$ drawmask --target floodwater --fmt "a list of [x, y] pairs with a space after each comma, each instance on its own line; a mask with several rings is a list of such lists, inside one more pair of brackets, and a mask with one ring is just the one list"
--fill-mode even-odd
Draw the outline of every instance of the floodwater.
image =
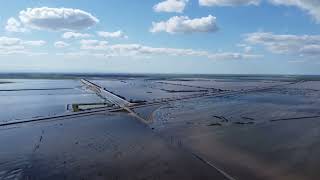
[[168, 104], [169, 108], [163, 107], [157, 110], [154, 114], [154, 127], [158, 133], [168, 140], [172, 140], [190, 150], [199, 153], [209, 161], [213, 162], [237, 179], [318, 179], [320, 175], [318, 168], [320, 160], [318, 154], [320, 151], [320, 143], [319, 139], [320, 135], [320, 94], [319, 81], [313, 81], [279, 86], [271, 89], [261, 91], [222, 97], [208, 97], [195, 100], [179, 101]]
[[[0, 179], [230, 179], [265, 179], [278, 180], [319, 179], [320, 145], [320, 81], [315, 77], [271, 76], [169, 76], [115, 77], [92, 77], [88, 80], [129, 101], [135, 102], [139, 105], [131, 108], [145, 123], [126, 111], [112, 112], [108, 111], [65, 117], [56, 118], [34, 122], [0, 126]], [[0, 123], [67, 114], [71, 113], [67, 108], [69, 104], [84, 103], [100, 103], [106, 101], [82, 85], [79, 79], [0, 79]]]
[[68, 112], [67, 107], [68, 104], [83, 103], [95, 103], [104, 102], [104, 100], [100, 98], [93, 93], [82, 88], [78, 80], [56, 80], [14, 79], [12, 80], [0, 80], [2, 81], [11, 83], [0, 84], [0, 122], [7, 122], [28, 119], [40, 117], [44, 117], [58, 115]]
[[152, 133], [152, 131], [131, 117], [124, 114], [100, 114], [87, 117], [74, 118], [53, 122], [44, 122], [11, 129], [2, 129], [0, 132], [0, 140], [2, 144], [6, 144], [6, 146], [1, 146], [0, 169], [0, 179], [50, 179], [54, 180], [59, 179], [186, 179], [190, 178], [195, 179], [225, 179], [222, 175], [214, 171], [205, 164], [187, 153], [175, 147], [168, 146], [164, 140]]

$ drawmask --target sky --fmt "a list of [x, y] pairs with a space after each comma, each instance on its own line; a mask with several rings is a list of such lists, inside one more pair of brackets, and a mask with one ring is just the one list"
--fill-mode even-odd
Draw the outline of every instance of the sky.
[[179, 73], [202, 74], [320, 74], [320, 0], [314, 0], [89, 0], [11, 0], [6, 2], [0, 8], [0, 73], [15, 72], [114, 73]]

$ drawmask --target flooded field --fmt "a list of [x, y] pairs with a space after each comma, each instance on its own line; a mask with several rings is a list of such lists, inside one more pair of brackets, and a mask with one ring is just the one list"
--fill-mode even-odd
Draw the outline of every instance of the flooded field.
[[0, 80], [0, 82], [11, 82], [0, 84], [0, 122], [7, 122], [15, 120], [19, 120], [63, 114], [68, 112], [67, 107], [68, 104], [81, 103], [92, 103], [103, 102], [104, 100], [100, 98], [93, 93], [82, 88], [78, 80], [60, 80], [18, 79], [5, 80]]
[[[0, 79], [0, 143], [6, 146], [0, 146], [0, 179], [230, 179], [285, 179], [319, 179], [320, 127], [320, 77], [282, 76], [159, 76], [154, 75], [137, 77], [124, 76], [91, 77], [85, 78], [94, 84], [89, 88], [78, 79]], [[84, 104], [87, 110], [74, 111], [69, 107], [76, 104]], [[111, 104], [105, 107], [96, 105], [100, 103]], [[116, 104], [118, 97], [124, 104]], [[108, 100], [108, 94], [114, 98]]]

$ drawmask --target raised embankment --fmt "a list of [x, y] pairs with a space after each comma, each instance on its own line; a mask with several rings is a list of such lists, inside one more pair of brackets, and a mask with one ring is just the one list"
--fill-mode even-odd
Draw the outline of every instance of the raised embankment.
[[84, 84], [93, 91], [105, 99], [118, 106], [124, 108], [122, 107], [127, 107], [132, 105], [132, 104], [124, 99], [104, 88], [90, 81], [85, 79], [81, 79], [81, 82]]
[[105, 99], [110, 102], [117, 106], [118, 106], [123, 109], [130, 113], [130, 115], [134, 116], [135, 117], [144, 123], [151, 123], [140, 116], [129, 107], [133, 105], [133, 104], [120, 97], [119, 96], [96, 84], [85, 79], [80, 79], [82, 80], [80, 81], [97, 94]]

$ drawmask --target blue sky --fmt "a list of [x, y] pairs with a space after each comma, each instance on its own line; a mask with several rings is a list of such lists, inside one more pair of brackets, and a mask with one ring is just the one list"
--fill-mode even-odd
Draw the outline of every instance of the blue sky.
[[219, 74], [223, 73], [246, 74], [320, 74], [320, 2], [316, 0], [142, 0], [110, 0], [106, 1], [98, 0], [89, 1], [85, 0], [54, 0], [12, 0], [0, 7], [0, 72], [50, 72], [113, 73], [204, 73]]

